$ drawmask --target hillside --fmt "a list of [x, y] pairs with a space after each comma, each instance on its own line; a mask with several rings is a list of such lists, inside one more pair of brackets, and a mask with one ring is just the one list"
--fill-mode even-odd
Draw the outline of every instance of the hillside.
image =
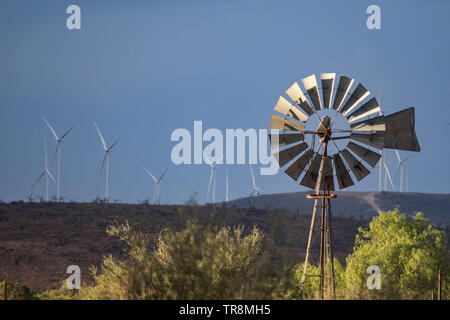
[[[239, 199], [213, 208], [206, 206], [161, 206], [121, 204], [63, 203], [32, 203], [16, 202], [8, 204], [0, 203], [0, 278], [25, 284], [36, 291], [60, 287], [63, 280], [67, 278], [66, 267], [73, 264], [80, 266], [82, 273], [82, 282], [89, 283], [93, 282], [88, 268], [93, 265], [99, 266], [103, 256], [111, 254], [116, 257], [123, 257], [123, 244], [115, 239], [108, 237], [105, 231], [108, 225], [128, 221], [135, 228], [151, 234], [154, 240], [163, 228], [168, 227], [179, 229], [186, 219], [193, 218], [219, 225], [242, 225], [249, 229], [255, 225], [261, 228], [267, 238], [274, 240], [281, 256], [293, 263], [303, 262], [310, 222], [313, 201], [305, 198], [306, 193], [291, 193], [287, 194], [262, 195], [258, 197]], [[448, 211], [450, 207], [450, 195], [441, 195], [409, 193], [380, 193], [346, 192], [338, 194], [338, 198], [333, 201], [333, 238], [335, 255], [343, 264], [347, 255], [352, 252], [356, 233], [359, 226], [366, 226], [371, 217], [375, 215], [377, 210], [388, 210], [400, 205], [401, 211], [411, 215], [416, 211], [423, 211], [433, 224], [441, 228], [450, 227]], [[312, 246], [314, 263], [318, 250], [317, 233]], [[287, 209], [272, 209], [277, 206]]]
[[[362, 219], [369, 220], [376, 215], [379, 210], [385, 211], [399, 206], [402, 213], [412, 216], [418, 211], [424, 212], [425, 217], [432, 222], [434, 226], [445, 228], [450, 226], [450, 194], [403, 193], [397, 192], [336, 192], [338, 198], [332, 200], [332, 215], [336, 217], [353, 217], [357, 219]], [[308, 214], [312, 213], [313, 203], [312, 199], [306, 199], [306, 195], [312, 192], [297, 192], [291, 193], [261, 195], [256, 197], [244, 198], [231, 201], [227, 203], [227, 207], [246, 208], [256, 208], [260, 209], [273, 208], [284, 208], [294, 212]]]
[[[66, 267], [72, 264], [79, 265], [82, 273], [82, 282], [91, 283], [89, 267], [93, 265], [99, 266], [103, 256], [110, 254], [120, 258], [123, 254], [123, 245], [118, 240], [108, 237], [105, 231], [106, 227], [116, 222], [128, 222], [135, 228], [151, 233], [155, 239], [161, 228], [168, 227], [178, 228], [185, 218], [196, 218], [219, 225], [243, 225], [249, 229], [255, 225], [262, 229], [266, 237], [273, 239], [279, 249], [280, 254], [293, 263], [303, 262], [310, 221], [310, 216], [283, 211], [272, 211], [252, 209], [240, 209], [173, 206], [158, 206], [115, 204], [108, 205], [65, 203], [42, 204], [37, 203], [0, 204], [0, 278], [23, 283], [35, 290], [40, 290], [60, 287], [63, 280], [67, 278]], [[333, 234], [335, 255], [342, 263], [352, 250], [357, 228], [366, 222], [354, 219], [341, 218], [333, 220]], [[313, 242], [313, 256], [317, 257], [318, 247], [318, 237]]]

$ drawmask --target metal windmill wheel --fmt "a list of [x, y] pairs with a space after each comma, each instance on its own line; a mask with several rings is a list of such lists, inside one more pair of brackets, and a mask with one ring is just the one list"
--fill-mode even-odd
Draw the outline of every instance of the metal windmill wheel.
[[[335, 298], [335, 286], [333, 256], [331, 241], [331, 199], [337, 196], [330, 191], [335, 191], [335, 179], [340, 190], [354, 185], [354, 179], [360, 181], [370, 173], [368, 166], [375, 167], [381, 156], [380, 152], [383, 148], [412, 151], [421, 151], [414, 129], [414, 107], [409, 108], [386, 116], [382, 115], [381, 109], [375, 97], [369, 98], [370, 93], [360, 82], [349, 95], [354, 79], [341, 75], [336, 89], [335, 87], [336, 73], [321, 73], [321, 97], [315, 75], [311, 75], [301, 80], [307, 96], [296, 81], [286, 92], [292, 103], [281, 95], [274, 109], [280, 115], [272, 114], [270, 125], [271, 132], [270, 137], [272, 150], [278, 150], [275, 154], [281, 168], [293, 179], [302, 185], [315, 190], [315, 194], [310, 194], [306, 197], [315, 199], [302, 278], [302, 289], [306, 276], [320, 276], [320, 295], [323, 300], [325, 288], [331, 289], [332, 295]], [[306, 274], [317, 207], [321, 209], [320, 275]], [[316, 137], [320, 143], [316, 144]]]

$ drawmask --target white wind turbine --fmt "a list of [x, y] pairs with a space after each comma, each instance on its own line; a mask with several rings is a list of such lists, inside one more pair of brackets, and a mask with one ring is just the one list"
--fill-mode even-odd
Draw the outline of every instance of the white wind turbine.
[[259, 193], [264, 191], [263, 190], [257, 187], [255, 181], [254, 172], [253, 174], [252, 166], [249, 164], [251, 174], [252, 182], [252, 191], [251, 196], [257, 196], [261, 194]]
[[106, 175], [105, 194], [105, 200], [107, 203], [109, 199], [109, 195], [110, 173], [110, 153], [115, 145], [118, 143], [118, 140], [108, 147], [102, 134], [96, 123], [95, 122], [93, 123], [97, 131], [103, 147], [104, 149], [104, 155], [102, 163], [99, 174], [99, 179], [102, 172], [104, 166], [106, 161]]
[[160, 205], [160, 185], [164, 176], [168, 169], [168, 166], [158, 179], [148, 170], [144, 167], [144, 169], [150, 177], [154, 180], [155, 184], [154, 193], [154, 204]]
[[224, 154], [216, 160], [213, 163], [204, 153], [205, 160], [207, 163], [211, 168], [211, 170], [209, 182], [207, 196], [207, 201], [208, 201], [210, 197], [211, 185], [213, 186], [211, 196], [211, 203], [215, 203], [216, 182], [216, 171], [218, 162], [221, 161], [225, 154]]
[[55, 131], [46, 119], [42, 116], [42, 118], [49, 128], [54, 136], [56, 141], [55, 150], [53, 158], [54, 159], [56, 155], [57, 152], [58, 154], [58, 159], [57, 180], [57, 191], [56, 200], [59, 201], [61, 200], [60, 188], [61, 184], [61, 145], [64, 140], [64, 139], [73, 128], [73, 126], [68, 130], [60, 137], [59, 138]]
[[[407, 158], [401, 159], [399, 152], [396, 150], [395, 150], [398, 161], [396, 176], [396, 178], [400, 170], [400, 192], [403, 192], [404, 169], [405, 169], [406, 162], [410, 157], [410, 156], [405, 157]], [[406, 190], [408, 193], [408, 184], [407, 171], [405, 170], [406, 186]]]
[[39, 177], [38, 177], [33, 185], [31, 190], [33, 191], [33, 190], [36, 185], [41, 179], [45, 174], [46, 178], [46, 194], [45, 199], [47, 203], [49, 200], [49, 177], [53, 182], [57, 182], [56, 181], [52, 175], [48, 167], [48, 159], [47, 148], [46, 139], [44, 135], [44, 143], [45, 161], [45, 166], [43, 171]]

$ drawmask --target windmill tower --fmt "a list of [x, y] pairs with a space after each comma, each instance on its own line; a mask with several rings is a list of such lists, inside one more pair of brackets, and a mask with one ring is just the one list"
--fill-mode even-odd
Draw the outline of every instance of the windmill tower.
[[[365, 100], [371, 94], [362, 84], [358, 84], [349, 95], [354, 79], [341, 75], [336, 90], [334, 86], [336, 73], [321, 73], [321, 97], [315, 74], [301, 80], [307, 94], [305, 96], [297, 81], [285, 92], [294, 103], [289, 102], [286, 98], [280, 97], [274, 109], [279, 115], [272, 115], [270, 125], [271, 132], [270, 137], [272, 151], [277, 150], [274, 154], [281, 168], [294, 180], [316, 192], [306, 196], [314, 200], [314, 204], [301, 284], [301, 291], [307, 276], [315, 276], [320, 278], [320, 297], [324, 300], [326, 292], [328, 297], [335, 297], [335, 282], [331, 230], [331, 199], [336, 198], [335, 189], [335, 179], [341, 190], [354, 185], [354, 179], [360, 181], [371, 173], [366, 166], [375, 167], [381, 157], [383, 148], [413, 151], [421, 151], [414, 130], [414, 108], [409, 108], [387, 116], [377, 114], [382, 111], [375, 97]], [[316, 217], [320, 212], [320, 254], [319, 258], [320, 274], [311, 275], [306, 273], [308, 263], [311, 253], [312, 238]], [[315, 141], [315, 139], [305, 139], [309, 134], [320, 141], [316, 148], [316, 142], [309, 145], [306, 141]], [[336, 119], [340, 124], [349, 127], [345, 129], [334, 126]], [[308, 129], [314, 121], [319, 123], [312, 129]]]

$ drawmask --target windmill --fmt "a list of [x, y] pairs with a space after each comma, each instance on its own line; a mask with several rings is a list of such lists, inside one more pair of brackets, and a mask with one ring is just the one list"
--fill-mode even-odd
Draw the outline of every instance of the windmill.
[[160, 203], [160, 185], [162, 181], [164, 176], [168, 169], [168, 166], [158, 179], [148, 170], [144, 167], [144, 169], [149, 176], [153, 179], [155, 183], [154, 194], [154, 204], [159, 205]]
[[[271, 147], [281, 167], [292, 179], [309, 188], [316, 191], [306, 197], [314, 200], [314, 204], [301, 284], [302, 290], [306, 276], [318, 276], [320, 280], [320, 297], [324, 299], [325, 289], [331, 290], [331, 296], [335, 298], [335, 285], [331, 231], [331, 199], [338, 197], [334, 193], [336, 180], [340, 190], [354, 185], [354, 180], [360, 181], [370, 173], [366, 166], [375, 167], [381, 156], [378, 150], [391, 149], [421, 151], [414, 130], [414, 108], [409, 108], [386, 116], [377, 114], [381, 109], [375, 97], [367, 99], [370, 93], [362, 84], [358, 84], [349, 95], [354, 79], [341, 75], [336, 90], [334, 86], [336, 73], [321, 73], [321, 97], [316, 78], [314, 74], [301, 80], [307, 93], [307, 97], [296, 81], [285, 93], [294, 103], [289, 102], [286, 98], [280, 97], [274, 109], [280, 115], [272, 114], [270, 124], [271, 133], [270, 135]], [[310, 275], [306, 273], [317, 211], [321, 211], [320, 244], [320, 274]], [[306, 135], [315, 135], [320, 141], [317, 147], [307, 144]], [[337, 118], [345, 122], [349, 129], [339, 129], [333, 126]], [[318, 125], [307, 131], [307, 126], [318, 120]]]
[[55, 149], [53, 159], [55, 158], [56, 154], [58, 154], [58, 159], [57, 180], [57, 188], [56, 201], [60, 201], [61, 199], [60, 187], [61, 185], [61, 145], [64, 140], [64, 139], [73, 128], [73, 126], [68, 130], [60, 137], [56, 134], [56, 132], [46, 119], [42, 116], [42, 118], [51, 131], [56, 141]]
[[104, 155], [101, 167], [99, 173], [99, 179], [100, 177], [106, 162], [106, 172], [105, 177], [106, 175], [105, 190], [105, 202], [109, 202], [109, 195], [110, 173], [110, 153], [114, 147], [118, 142], [118, 140], [108, 147], [104, 138], [100, 130], [95, 122], [93, 123], [97, 131], [103, 147], [104, 149]]
[[406, 161], [411, 157], [409, 156], [405, 157], [407, 158], [401, 159], [399, 152], [396, 150], [395, 150], [398, 162], [398, 163], [396, 175], [397, 178], [399, 171], [400, 173], [400, 192], [403, 192], [404, 181], [404, 177], [406, 181], [406, 192], [408, 192], [408, 181], [406, 167]]
[[49, 200], [49, 179], [50, 179], [54, 182], [56, 182], [48, 167], [48, 162], [47, 145], [45, 135], [44, 137], [44, 144], [45, 162], [45, 166], [43, 171], [34, 183], [31, 189], [31, 193], [36, 185], [41, 179], [42, 177], [46, 176], [46, 192], [45, 201], [48, 202]]
[[263, 190], [256, 186], [255, 179], [252, 167], [249, 163], [249, 165], [251, 174], [252, 186], [252, 191], [250, 195], [252, 197], [260, 195], [261, 192], [263, 192]]
[[[220, 162], [221, 164], [222, 158], [226, 155], [224, 154], [217, 159], [213, 161], [205, 154], [204, 155], [206, 163], [210, 166], [211, 170], [208, 187], [207, 197], [207, 201], [211, 200], [211, 203], [215, 203], [216, 182], [216, 174], [217, 166]], [[212, 193], [211, 190], [211, 184], [212, 186]], [[210, 197], [210, 193], [211, 194], [211, 198]]]

